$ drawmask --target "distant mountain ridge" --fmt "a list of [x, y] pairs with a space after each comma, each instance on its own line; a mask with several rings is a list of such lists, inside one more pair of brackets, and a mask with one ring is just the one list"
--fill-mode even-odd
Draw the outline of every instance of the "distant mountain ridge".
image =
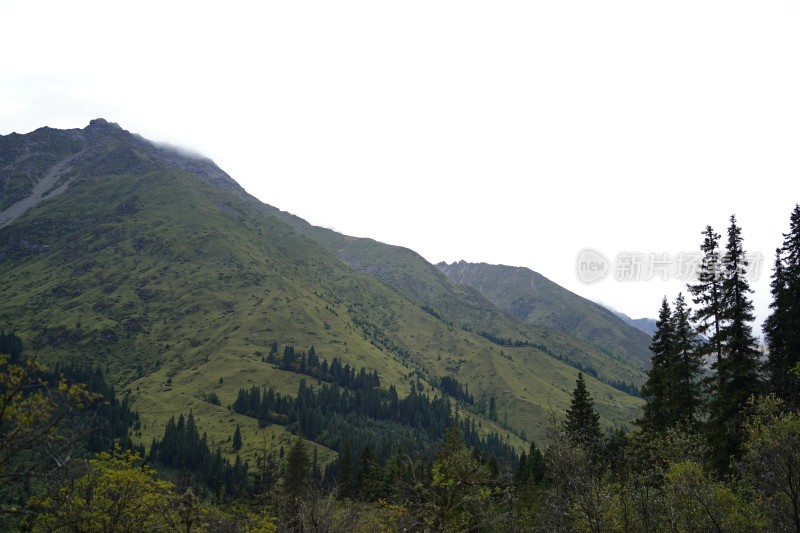
[[652, 337], [656, 330], [656, 319], [650, 318], [642, 318], [634, 319], [624, 313], [609, 308], [611, 311], [627, 323], [647, 334], [648, 336]]
[[645, 365], [650, 362], [650, 338], [641, 331], [632, 327], [606, 308], [568, 291], [540, 274], [527, 268], [481, 263], [469, 263], [464, 260], [450, 264], [441, 261], [436, 266], [452, 280], [475, 289], [502, 310], [527, 323], [552, 328], [589, 342], [618, 357], [630, 357]]

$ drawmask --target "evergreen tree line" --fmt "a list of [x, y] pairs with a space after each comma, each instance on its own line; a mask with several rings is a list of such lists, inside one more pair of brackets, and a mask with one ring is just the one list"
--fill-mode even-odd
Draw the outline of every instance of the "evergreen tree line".
[[556, 358], [574, 368], [580, 372], [591, 376], [597, 379], [601, 379], [597, 370], [592, 366], [590, 364], [577, 361], [575, 361], [565, 356], [556, 356]]
[[86, 443], [88, 451], [95, 453], [103, 451], [111, 451], [116, 445], [126, 449], [136, 449], [143, 453], [143, 447], [134, 445], [131, 441], [131, 431], [136, 432], [140, 430], [140, 420], [139, 413], [131, 408], [129, 395], [125, 394], [120, 398], [116, 393], [115, 388], [106, 381], [103, 370], [98, 367], [93, 369], [80, 365], [71, 364], [67, 365], [56, 365], [51, 372], [46, 372], [44, 379], [51, 384], [60, 379], [64, 379], [69, 383], [78, 383], [85, 384], [88, 392], [102, 396], [102, 401], [97, 402], [90, 410], [83, 413], [93, 415], [92, 428], [88, 435]]
[[184, 486], [193, 487], [197, 494], [204, 494], [206, 488], [210, 489], [218, 500], [234, 498], [249, 493], [251, 484], [248, 473], [248, 462], [243, 462], [238, 453], [233, 464], [226, 458], [222, 456], [221, 448], [217, 447], [216, 452], [211, 452], [205, 432], [201, 437], [192, 412], [186, 417], [181, 413], [176, 421], [173, 415], [166, 424], [163, 436], [160, 440], [153, 438], [147, 459], [152, 465], [177, 470]]
[[632, 382], [627, 383], [621, 380], [606, 380], [601, 378], [602, 381], [615, 388], [632, 396], [640, 397], [640, 391], [638, 387]]
[[790, 217], [789, 232], [783, 235], [782, 246], [776, 249], [774, 267], [771, 280], [771, 313], [763, 325], [768, 354], [765, 369], [770, 390], [785, 401], [790, 408], [800, 408], [800, 381], [797, 371], [797, 365], [800, 358], [800, 206], [796, 205]]
[[347, 436], [340, 447], [338, 460], [326, 466], [321, 481], [322, 487], [334, 487], [340, 497], [354, 498], [369, 501], [385, 498], [396, 498], [393, 487], [404, 464], [414, 463], [417, 475], [422, 479], [431, 474], [436, 458], [448, 432], [452, 432], [465, 447], [470, 449], [473, 458], [481, 464], [485, 464], [496, 477], [500, 475], [501, 463], [510, 471], [517, 467], [519, 460], [514, 450], [509, 450], [507, 443], [496, 433], [492, 433], [485, 438], [480, 437], [473, 418], [455, 416], [442, 436], [427, 441], [423, 447], [414, 448], [389, 442], [380, 442], [377, 454], [369, 440], [364, 440], [362, 435]]
[[102, 368], [75, 364], [57, 364], [51, 368], [44, 367], [35, 362], [30, 362], [23, 356], [21, 339], [13, 333], [0, 335], [0, 343], [5, 338], [6, 344], [0, 348], [0, 354], [9, 354], [1, 348], [11, 348], [11, 358], [5, 364], [29, 365], [33, 369], [30, 376], [36, 383], [25, 388], [24, 395], [40, 392], [51, 394], [56, 383], [59, 387], [80, 386], [92, 400], [83, 408], [61, 422], [62, 425], [71, 427], [73, 433], [80, 437], [74, 444], [87, 452], [94, 453], [111, 450], [118, 446], [128, 449], [136, 448], [131, 439], [131, 431], [138, 431], [140, 427], [139, 413], [131, 408], [129, 395], [118, 396], [114, 387], [107, 382]]
[[449, 376], [441, 376], [438, 380], [434, 380], [437, 388], [455, 399], [466, 404], [474, 405], [475, 401], [473, 395], [469, 393], [468, 385], [459, 383], [456, 378]]
[[[508, 347], [530, 347], [535, 346], [529, 340], [507, 338], [496, 335], [486, 331], [478, 331], [476, 334], [499, 346]], [[461, 328], [467, 331], [471, 331], [471, 329]]]
[[[506, 522], [513, 523], [513, 515], [507, 512], [516, 484], [508, 470], [503, 471], [494, 455], [488, 457], [475, 448], [470, 448], [462, 437], [457, 425], [450, 426], [429, 456], [421, 457], [397, 448], [385, 462], [379, 461], [369, 446], [360, 448], [345, 440], [337, 461], [327, 466], [321, 478], [318, 472], [316, 452], [310, 453], [307, 440], [297, 438], [284, 458], [276, 459], [274, 455], [260, 456], [254, 475], [253, 499], [268, 508], [276, 516], [281, 531], [321, 530], [326, 531], [447, 531], [484, 530], [495, 522], [493, 527], [502, 529]], [[520, 484], [541, 481], [542, 453], [533, 445], [530, 459], [516, 470]]]
[[716, 453], [702, 425], [674, 424], [661, 431], [642, 428], [632, 434], [617, 428], [604, 437], [599, 424], [599, 417], [583, 376], [579, 373], [570, 406], [562, 423], [553, 420], [550, 429], [550, 443], [543, 453], [531, 446], [530, 453], [522, 456], [515, 477], [515, 484], [503, 492], [510, 500], [505, 522], [497, 529], [509, 531], [665, 532], [800, 532], [800, 423], [800, 411], [791, 409], [774, 394], [751, 398], [744, 408], [740, 454], [731, 458], [722, 472], [716, 464]]
[[369, 341], [372, 345], [376, 347], [397, 355], [401, 361], [407, 361], [411, 358], [408, 350], [399, 345], [378, 326], [367, 319], [363, 316], [356, 315], [353, 306], [349, 306], [348, 311], [351, 315], [352, 322], [361, 329], [365, 339]]
[[800, 355], [800, 217], [800, 206], [795, 206], [790, 218], [790, 230], [777, 250], [771, 286], [773, 300], [771, 313], [764, 325], [767, 350], [764, 356], [752, 329], [754, 316], [748, 272], [753, 265], [748, 264], [740, 228], [734, 216], [730, 217], [723, 249], [720, 235], [709, 225], [702, 231], [701, 258], [696, 281], [687, 287], [696, 309], [691, 310], [682, 293], [678, 295], [672, 305], [664, 297], [659, 312], [656, 330], [651, 344], [652, 366], [641, 392], [646, 402], [639, 424], [645, 430], [662, 433], [673, 427], [703, 431], [707, 437], [717, 469], [726, 470], [733, 460], [741, 456], [748, 402], [754, 397], [771, 393], [783, 400], [789, 409], [798, 407], [798, 376], [796, 371]]
[[116, 448], [144, 450], [142, 446], [135, 446], [131, 439], [131, 430], [138, 430], [139, 414], [130, 407], [128, 394], [119, 398], [112, 386], [107, 383], [102, 370], [77, 365], [57, 366], [49, 369], [37, 361], [26, 357], [19, 337], [10, 332], [1, 334], [0, 359], [0, 524], [8, 517], [14, 517], [17, 509], [24, 509], [27, 499], [37, 494], [56, 480], [66, 478], [87, 459], [100, 452], [106, 452]]
[[798, 459], [797, 439], [800, 435], [800, 418], [795, 414], [776, 414], [777, 400], [759, 403], [745, 424], [745, 454], [736, 464], [736, 480], [720, 480], [707, 470], [704, 448], [697, 435], [674, 428], [661, 435], [642, 430], [632, 435], [618, 429], [604, 437], [585, 379], [579, 372], [565, 420], [550, 424], [550, 444], [543, 452], [533, 442], [514, 470], [499, 468], [495, 457], [487, 457], [465, 443], [456, 427], [450, 427], [432, 459], [415, 458], [399, 449], [384, 463], [377, 462], [370, 447], [359, 448], [346, 441], [336, 464], [327, 469], [324, 479], [334, 479], [333, 487], [319, 480], [315, 465], [304, 439], [296, 439], [282, 466], [274, 458], [258, 463], [263, 466], [255, 479], [266, 481], [255, 490], [256, 500], [266, 502], [282, 531], [302, 531], [323, 525], [331, 530], [506, 531], [668, 532], [673, 531], [800, 531], [800, 518], [792, 509], [791, 490], [800, 487], [800, 474], [792, 468]]
[[[335, 383], [342, 387], [350, 389], [363, 389], [380, 387], [380, 378], [376, 369], [370, 372], [362, 366], [358, 371], [346, 363], [344, 364], [335, 356], [329, 365], [327, 360], [318, 356], [313, 346], [306, 352], [297, 351], [294, 346], [286, 345], [281, 356], [278, 355], [278, 343], [273, 343], [265, 361], [276, 365], [281, 369], [310, 376], [327, 383]], [[474, 397], [469, 393], [468, 388], [451, 376], [444, 376], [434, 379], [432, 385], [458, 401], [471, 405], [475, 403]]]
[[469, 409], [476, 411], [479, 415], [485, 416], [494, 421], [498, 421], [496, 399], [494, 395], [487, 398], [486, 391], [482, 391], [478, 401]]
[[[415, 454], [430, 454], [449, 426], [453, 424], [453, 406], [448, 396], [429, 397], [416, 392], [414, 387], [405, 398], [400, 398], [393, 384], [388, 390], [375, 388], [350, 390], [341, 388], [335, 384], [323, 384], [317, 388], [306, 385], [305, 380], [301, 380], [296, 397], [279, 394], [272, 388], [254, 386], [249, 389], [241, 388], [231, 409], [235, 412], [257, 419], [262, 427], [271, 423], [286, 425], [294, 432], [337, 451], [342, 451], [345, 440], [349, 439], [361, 449], [368, 444], [380, 461], [385, 461], [398, 445]], [[480, 439], [473, 419], [460, 418], [462, 426], [462, 433], [469, 444], [476, 445], [485, 453], [496, 456], [507, 464], [516, 464], [516, 452], [495, 433]]]
[[380, 387], [380, 379], [376, 370], [370, 373], [363, 367], [357, 371], [347, 363], [343, 364], [338, 358], [334, 357], [330, 364], [323, 358], [318, 357], [313, 346], [307, 352], [297, 352], [294, 347], [289, 345], [285, 346], [282, 357], [277, 355], [278, 349], [277, 343], [273, 343], [271, 350], [266, 359], [268, 363], [276, 364], [281, 369], [310, 376], [327, 383], [335, 383], [342, 387], [353, 389]]
[[758, 401], [744, 425], [743, 456], [735, 463], [735, 480], [718, 479], [707, 468], [702, 444], [692, 434], [672, 428], [660, 435], [645, 430], [629, 435], [619, 430], [604, 438], [587, 384], [579, 373], [565, 420], [551, 422], [549, 445], [543, 452], [533, 443], [512, 470], [466, 442], [461, 433], [475, 424], [455, 414], [453, 423], [427, 458], [397, 447], [386, 462], [379, 462], [370, 447], [356, 445], [346, 438], [337, 460], [322, 476], [317, 455], [304, 438], [296, 437], [286, 455], [260, 455], [252, 472], [239, 460], [228, 474], [217, 468], [214, 498], [204, 486], [208, 459], [202, 459], [203, 442], [191, 413], [168, 422], [164, 440], [154, 443], [153, 455], [172, 456], [178, 483], [156, 479], [157, 471], [141, 463], [138, 455], [121, 450], [72, 464], [81, 468], [71, 477], [55, 479], [37, 496], [20, 501], [16, 516], [4, 507], [0, 512], [6, 528], [40, 531], [407, 531], [585, 531], [589, 532], [800, 531], [798, 508], [800, 415], [782, 410], [778, 399]]
[[442, 322], [449, 327], [453, 327], [453, 322], [445, 318], [442, 313], [437, 310], [431, 306], [427, 305], [421, 305], [420, 308], [435, 318]]

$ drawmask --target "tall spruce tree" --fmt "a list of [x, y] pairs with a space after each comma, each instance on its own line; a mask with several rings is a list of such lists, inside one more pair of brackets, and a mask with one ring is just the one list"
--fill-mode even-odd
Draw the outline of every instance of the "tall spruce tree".
[[723, 354], [721, 361], [717, 365], [717, 388], [709, 419], [713, 446], [719, 466], [723, 468], [727, 467], [730, 457], [738, 454], [741, 437], [741, 427], [744, 420], [743, 408], [751, 396], [760, 392], [759, 360], [760, 354], [751, 326], [754, 319], [753, 305], [748, 294], [752, 293], [746, 274], [748, 264], [742, 244], [741, 230], [732, 214], [727, 234], [726, 253], [724, 259], [724, 275], [722, 283], [723, 311], [723, 321], [719, 331]]
[[657, 432], [662, 432], [677, 425], [686, 427], [693, 426], [698, 420], [702, 404], [699, 377], [702, 370], [702, 354], [697, 349], [696, 334], [690, 322], [690, 311], [683, 296], [680, 292], [674, 301], [674, 310], [670, 309], [666, 296], [662, 301], [656, 328], [650, 347], [652, 354], [651, 368], [648, 372], [648, 379], [642, 389], [642, 398], [646, 400], [642, 418], [636, 422], [645, 429]]
[[666, 430], [671, 424], [671, 414], [669, 409], [672, 402], [672, 362], [674, 358], [675, 344], [675, 334], [672, 313], [666, 297], [664, 295], [656, 324], [656, 328], [650, 345], [650, 349], [652, 354], [651, 367], [648, 372], [648, 378], [641, 390], [641, 397], [647, 402], [643, 408], [642, 418], [636, 422], [643, 428], [659, 432]]
[[696, 324], [697, 333], [706, 337], [707, 341], [701, 346], [702, 356], [708, 355], [712, 358], [714, 366], [719, 364], [723, 356], [720, 330], [722, 326], [723, 314], [723, 297], [722, 292], [723, 270], [719, 249], [720, 235], [715, 232], [709, 224], [702, 233], [704, 238], [700, 248], [703, 255], [697, 275], [697, 283], [687, 286], [695, 305], [699, 306], [692, 317]]
[[239, 424], [237, 424], [232, 439], [232, 449], [235, 451], [239, 451], [242, 447], [243, 443], [242, 439], [241, 430]]
[[380, 489], [380, 472], [377, 461], [369, 446], [365, 445], [362, 452], [361, 459], [361, 467], [357, 479], [357, 485], [362, 499], [368, 501], [372, 501], [378, 496]]
[[304, 439], [301, 437], [297, 437], [291, 447], [287, 457], [285, 476], [284, 475], [286, 492], [290, 498], [290, 501], [303, 495], [307, 487], [310, 467], [310, 460]]
[[781, 247], [776, 250], [775, 267], [772, 275], [771, 290], [773, 300], [770, 306], [772, 311], [763, 326], [768, 352], [766, 366], [771, 391], [783, 399], [791, 409], [800, 406], [800, 380], [793, 371], [800, 360], [800, 205], [796, 204], [791, 214], [789, 232], [783, 235], [784, 239]]
[[672, 371], [672, 390], [670, 406], [673, 421], [686, 427], [693, 427], [700, 420], [703, 402], [703, 397], [700, 385], [700, 377], [703, 371], [702, 360], [702, 353], [698, 350], [697, 335], [691, 323], [690, 312], [682, 293], [679, 293], [675, 299], [672, 317], [673, 344]]
[[347, 498], [352, 497], [355, 491], [355, 483], [356, 477], [355, 475], [351, 444], [348, 438], [344, 444], [342, 453], [340, 454], [338, 468], [338, 478], [337, 483], [338, 493], [341, 498]]
[[571, 404], [566, 413], [565, 429], [569, 437], [575, 444], [592, 449], [598, 448], [602, 440], [602, 433], [599, 422], [599, 415], [594, 409], [594, 402], [587, 389], [582, 373], [579, 371], [572, 397]]

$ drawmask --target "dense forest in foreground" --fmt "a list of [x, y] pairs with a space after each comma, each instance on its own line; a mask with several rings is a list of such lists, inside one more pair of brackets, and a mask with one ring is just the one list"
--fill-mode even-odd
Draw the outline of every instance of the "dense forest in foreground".
[[[732, 216], [724, 239], [709, 226], [703, 231], [702, 260], [696, 282], [688, 287], [692, 308], [681, 293], [671, 304], [664, 298], [651, 348], [652, 366], [640, 394], [646, 403], [633, 431], [618, 429], [604, 436], [583, 376], [579, 372], [565, 418], [552, 414], [548, 441], [519, 452], [511, 448], [497, 435], [480, 431], [469, 412], [477, 403], [459, 383], [445, 380], [439, 396], [411, 393], [401, 399], [395, 390], [381, 388], [377, 371], [347, 369], [287, 348], [281, 361], [271, 352], [274, 364], [293, 366], [317, 383], [302, 382], [296, 396], [282, 395], [265, 386], [241, 390], [231, 410], [265, 423], [286, 424], [296, 435], [289, 449], [260, 454], [253, 465], [236, 455], [243, 442], [238, 426], [224, 448], [211, 446], [190, 411], [168, 421], [162, 436], [143, 447], [137, 415], [98, 370], [71, 366], [49, 369], [25, 357], [21, 340], [11, 332], [0, 333], [0, 517], [5, 530], [62, 531], [644, 531], [800, 531], [800, 206], [795, 207], [772, 273], [772, 311], [764, 326], [766, 350], [761, 349], [751, 327], [754, 319], [741, 229]], [[336, 461], [322, 465], [312, 442], [323, 443], [338, 452]]]

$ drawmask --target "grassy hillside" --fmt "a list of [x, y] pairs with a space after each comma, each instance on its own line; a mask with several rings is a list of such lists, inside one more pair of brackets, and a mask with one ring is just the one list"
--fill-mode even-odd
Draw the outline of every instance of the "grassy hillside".
[[[555, 331], [531, 332], [496, 310], [474, 291], [449, 284], [456, 297], [436, 295], [437, 310], [422, 310], [424, 300], [347, 266], [321, 245], [274, 216], [275, 210], [250, 197], [210, 161], [192, 159], [156, 147], [106, 122], [62, 133], [74, 142], [69, 155], [53, 152], [54, 165], [71, 156], [62, 178], [71, 182], [64, 194], [44, 201], [0, 231], [0, 325], [21, 335], [30, 353], [46, 360], [75, 360], [106, 367], [119, 385], [131, 391], [143, 420], [143, 442], [159, 435], [170, 415], [191, 410], [212, 443], [226, 443], [236, 424], [242, 425], [247, 452], [288, 442], [284, 427], [272, 426], [258, 430], [255, 421], [227, 410], [240, 388], [265, 384], [292, 395], [303, 377], [264, 361], [272, 343], [314, 349], [327, 360], [337, 357], [353, 366], [379, 371], [384, 388], [392, 384], [404, 395], [418, 379], [429, 394], [436, 377], [452, 374], [476, 396], [482, 393], [497, 397], [498, 421], [540, 439], [547, 409], [564, 410], [574, 385], [577, 364], [593, 365], [601, 378], [640, 382], [643, 374], [629, 364]], [[591, 378], [588, 383], [606, 425], [625, 424], [638, 414], [640, 400]], [[525, 346], [500, 346], [477, 334], [478, 325], [496, 335], [529, 341]], [[498, 430], [498, 424], [481, 417], [483, 431]], [[219, 396], [221, 406], [204, 400], [211, 391]], [[477, 317], [466, 325], [446, 316]], [[13, 161], [14, 147], [3, 146]], [[419, 276], [411, 264], [407, 275]]]
[[461, 285], [472, 287], [502, 310], [528, 323], [553, 328], [598, 346], [608, 353], [628, 357], [646, 368], [651, 356], [649, 349], [650, 337], [641, 331], [622, 320], [611, 311], [565, 289], [538, 273], [526, 268], [482, 263], [476, 264], [462, 261], [454, 264], [440, 263], [436, 266], [450, 278]]
[[470, 284], [454, 282], [440, 269], [424, 260], [419, 254], [406, 248], [384, 244], [370, 239], [345, 236], [328, 229], [312, 226], [302, 219], [274, 208], [269, 208], [275, 215], [293, 226], [296, 230], [321, 244], [347, 264], [386, 283], [420, 304], [423, 309], [442, 320], [446, 325], [476, 332], [489, 333], [493, 336], [545, 347], [545, 353], [571, 363], [575, 367], [596, 370], [596, 376], [607, 382], [618, 381], [640, 385], [644, 379], [643, 369], [649, 366], [649, 338], [618, 320], [605, 309], [589, 302], [545, 279], [547, 297], [542, 299], [542, 308], [549, 307], [556, 316], [563, 309], [569, 309], [576, 315], [580, 315], [581, 327], [565, 328], [545, 321], [541, 324], [523, 322], [509, 310], [500, 308]]

